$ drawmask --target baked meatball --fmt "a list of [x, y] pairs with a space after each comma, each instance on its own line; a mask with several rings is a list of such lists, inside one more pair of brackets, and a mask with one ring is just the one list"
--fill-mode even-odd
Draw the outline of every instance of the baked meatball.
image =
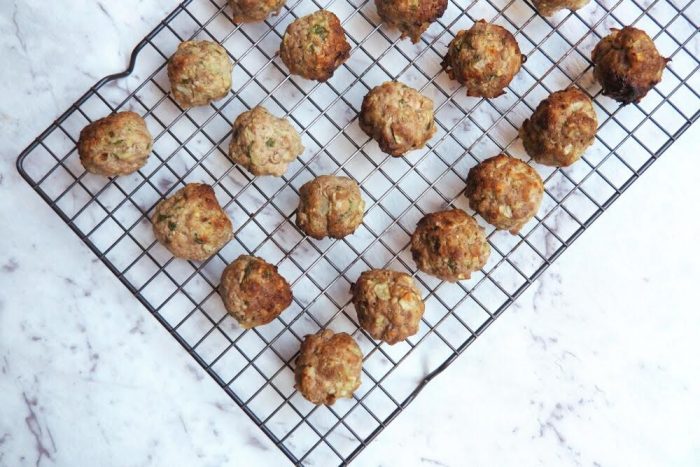
[[659, 53], [650, 37], [644, 31], [627, 26], [620, 30], [614, 29], [596, 45], [592, 53], [592, 59], [594, 66], [594, 75], [602, 87], [603, 95], [610, 97], [623, 104], [638, 102], [646, 95], [651, 88], [661, 81], [663, 71], [669, 59], [662, 57]]
[[399, 82], [390, 81], [374, 88], [364, 97], [359, 118], [359, 126], [365, 133], [376, 141], [382, 151], [396, 157], [400, 156], [410, 150], [422, 148], [435, 133], [434, 112], [432, 100], [424, 96], [414, 89]]
[[512, 34], [501, 26], [490, 24], [483, 20], [479, 20], [470, 29], [459, 31], [449, 45], [447, 54], [442, 64], [450, 78], [454, 79], [466, 86], [468, 96], [490, 98], [504, 94], [504, 88], [509, 84], [524, 62], [526, 58], [520, 51], [518, 44]]
[[221, 45], [208, 41], [185, 41], [179, 45], [176, 52], [170, 59], [167, 70], [174, 100], [183, 108], [187, 108], [206, 105], [225, 96], [231, 90], [233, 65], [226, 51]]
[[351, 288], [355, 308], [361, 327], [367, 331], [373, 338], [392, 344], [402, 341], [418, 332], [420, 321], [425, 308], [421, 295], [410, 275], [404, 273], [383, 269], [376, 269], [363, 272], [357, 281]]
[[80, 134], [78, 144], [78, 151], [81, 163], [88, 172], [100, 175], [111, 176], [127, 175], [136, 171], [145, 165], [152, 148], [153, 139], [142, 117], [133, 112], [126, 111], [113, 114], [98, 120], [83, 128]]
[[598, 123], [591, 99], [583, 92], [577, 88], [573, 87], [565, 90], [554, 92], [539, 104], [531, 117], [524, 121], [519, 133], [526, 151], [537, 162], [548, 166], [563, 167], [568, 166], [579, 160], [583, 153], [594, 141]]
[[289, 284], [278, 272], [276, 267], [257, 257], [242, 255], [226, 267], [223, 271], [219, 290], [226, 309], [238, 322], [242, 328], [251, 328], [269, 323], [282, 313], [292, 302], [292, 293]]
[[300, 136], [288, 120], [282, 118], [278, 118], [271, 114], [263, 106], [258, 106], [239, 115], [233, 124], [232, 137], [229, 149], [229, 156], [235, 162], [241, 165], [254, 175], [267, 175], [280, 176], [284, 174], [289, 163], [295, 160], [304, 150]]
[[532, 0], [538, 12], [543, 16], [551, 16], [561, 10], [566, 9], [571, 11], [575, 11], [587, 5], [591, 0]]
[[318, 405], [322, 404], [329, 405], [334, 404], [337, 398], [351, 398], [354, 392], [361, 385], [361, 374], [363, 355], [357, 343], [349, 334], [342, 332], [336, 334], [329, 330], [323, 330], [315, 334], [306, 336], [301, 346], [299, 355], [296, 360], [295, 377], [295, 387], [309, 401]]
[[197, 183], [192, 183], [179, 190], [172, 196], [158, 203], [155, 209], [152, 220], [155, 237], [175, 256], [184, 259], [200, 261], [206, 260], [227, 243], [232, 237], [232, 223], [218, 203], [213, 188], [207, 184]]
[[308, 235], [318, 240], [327, 237], [339, 239], [353, 233], [362, 222], [364, 213], [365, 204], [360, 192], [357, 182], [347, 177], [322, 175], [304, 184], [300, 189], [300, 198], [296, 218], [296, 225]]
[[235, 23], [251, 23], [264, 21], [270, 14], [278, 14], [285, 3], [285, 0], [227, 0], [233, 12], [233, 19]]
[[291, 73], [301, 76], [307, 79], [323, 82], [331, 78], [338, 67], [348, 59], [351, 48], [346, 38], [345, 33], [337, 16], [331, 12], [324, 10], [320, 10], [312, 14], [297, 19], [288, 26], [283, 37], [280, 49], [280, 57]]
[[434, 22], [444, 14], [448, 4], [448, 0], [375, 0], [377, 11], [382, 20], [390, 27], [397, 28], [401, 33], [401, 38], [408, 37], [415, 43], [419, 42], [420, 37], [429, 27]]
[[461, 209], [453, 209], [428, 214], [419, 221], [411, 239], [411, 252], [418, 269], [446, 281], [453, 282], [471, 278], [471, 273], [480, 269], [485, 265], [490, 254], [490, 248], [483, 230], [474, 219]]
[[544, 188], [542, 179], [535, 169], [518, 159], [501, 154], [485, 160], [471, 169], [468, 174], [465, 193], [469, 200], [470, 207], [478, 213], [488, 222], [498, 229], [508, 230], [515, 235], [538, 211], [543, 195]]

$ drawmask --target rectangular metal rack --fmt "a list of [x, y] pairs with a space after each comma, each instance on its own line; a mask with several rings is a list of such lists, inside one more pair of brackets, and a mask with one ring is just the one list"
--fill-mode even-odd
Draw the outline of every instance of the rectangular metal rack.
[[[99, 81], [20, 155], [17, 168], [25, 179], [294, 464], [347, 464], [409, 404], [421, 389], [470, 345], [587, 227], [699, 117], [700, 3], [689, 0], [597, 0], [577, 12], [542, 18], [523, 0], [451, 0], [444, 16], [414, 45], [381, 25], [372, 0], [290, 0], [280, 15], [259, 24], [235, 26], [223, 0], [190, 0], [182, 2], [134, 50], [128, 70]], [[449, 285], [417, 272], [406, 247], [417, 220], [426, 213], [451, 206], [470, 211], [462, 192], [469, 167], [501, 151], [528, 161], [516, 132], [543, 97], [574, 82], [592, 96], [601, 123], [595, 144], [575, 166], [562, 170], [533, 165], [544, 178], [546, 191], [540, 212], [517, 236], [495, 231], [478, 217], [488, 234], [493, 253], [487, 265], [469, 281]], [[211, 183], [233, 221], [236, 238], [207, 263], [195, 263], [175, 259], [153, 238], [149, 217], [157, 202], [192, 180]], [[512, 31], [528, 60], [503, 96], [490, 100], [471, 98], [439, 68], [453, 34], [483, 17]], [[424, 292], [426, 311], [419, 334], [394, 346], [378, 345], [358, 329], [348, 289], [360, 272], [371, 267], [388, 267], [411, 272]], [[358, 129], [357, 116], [363, 95], [375, 85], [394, 78], [419, 89], [435, 101], [438, 132], [425, 149], [397, 159], [386, 156]], [[590, 52], [599, 39], [621, 25], [636, 25], [651, 34], [662, 54], [672, 58], [661, 83], [639, 104], [622, 107], [601, 95], [591, 73]], [[294, 360], [302, 336], [325, 327], [354, 334], [364, 353], [363, 383], [353, 399], [316, 408], [292, 389]], [[276, 264], [292, 284], [295, 298], [291, 307], [270, 325], [243, 332], [226, 313], [216, 290], [222, 268], [241, 253], [259, 255]], [[127, 108], [144, 115], [155, 138], [153, 156], [138, 174], [112, 179], [85, 174], [77, 156], [76, 143], [81, 127], [109, 113]], [[239, 113], [261, 103], [278, 115], [287, 115], [301, 132], [306, 151], [282, 178], [253, 178], [226, 157], [231, 124]], [[289, 76], [277, 53], [282, 34], [291, 20], [320, 8], [327, 8], [339, 15], [353, 48], [351, 57], [325, 85]], [[293, 224], [299, 186], [315, 176], [328, 173], [347, 175], [359, 181], [367, 204], [365, 221], [355, 234], [338, 241], [314, 241], [303, 236]], [[207, 107], [182, 112], [170, 97], [165, 64], [179, 42], [194, 37], [222, 42], [235, 62], [233, 91], [226, 99]]]

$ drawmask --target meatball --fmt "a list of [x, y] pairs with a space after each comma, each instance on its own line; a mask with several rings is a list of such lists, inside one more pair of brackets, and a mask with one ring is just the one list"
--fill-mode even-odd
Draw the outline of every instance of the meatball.
[[397, 28], [401, 33], [401, 38], [408, 37], [415, 43], [419, 42], [420, 37], [429, 27], [434, 22], [444, 14], [448, 4], [448, 0], [375, 0], [377, 11], [382, 20], [390, 27]]
[[532, 0], [538, 12], [542, 15], [547, 17], [553, 15], [559, 11], [565, 9], [575, 11], [587, 5], [591, 0]]
[[479, 20], [468, 30], [459, 31], [449, 45], [447, 54], [442, 64], [450, 78], [454, 79], [466, 86], [468, 96], [491, 98], [504, 94], [504, 88], [509, 84], [524, 62], [526, 58], [520, 51], [518, 44], [512, 34], [501, 26], [490, 24], [483, 20]]
[[583, 153], [594, 141], [598, 123], [591, 99], [583, 91], [573, 87], [565, 90], [554, 92], [539, 104], [531, 117], [524, 121], [519, 133], [526, 151], [536, 162], [550, 166], [568, 166], [579, 160]]
[[610, 97], [623, 104], [638, 102], [646, 95], [651, 88], [661, 81], [663, 71], [669, 59], [662, 57], [659, 53], [650, 37], [644, 31], [627, 26], [620, 30], [614, 29], [596, 45], [592, 53], [592, 59], [594, 66], [594, 75], [602, 87], [603, 95]]
[[269, 323], [282, 313], [292, 302], [292, 293], [289, 284], [278, 272], [276, 267], [257, 257], [242, 255], [224, 269], [222, 276], [219, 290], [226, 309], [238, 322], [244, 328], [251, 328]]
[[499, 229], [509, 230], [513, 234], [517, 234], [522, 227], [537, 213], [543, 196], [544, 189], [542, 179], [535, 169], [518, 159], [501, 154], [485, 160], [471, 169], [468, 174], [465, 193], [469, 200], [470, 207], [482, 216], [485, 220]]
[[251, 110], [243, 113], [237, 117], [233, 125], [232, 138], [229, 148], [229, 156], [235, 162], [241, 165], [254, 175], [267, 175], [280, 176], [284, 174], [289, 163], [295, 160], [304, 150], [300, 136], [288, 120], [282, 118], [278, 118], [271, 114], [263, 106], [257, 106]]
[[233, 65], [225, 50], [221, 45], [208, 41], [185, 41], [180, 44], [168, 64], [167, 70], [174, 100], [183, 108], [187, 108], [206, 105], [225, 96], [231, 90]]
[[82, 129], [77, 146], [81, 163], [88, 172], [100, 175], [111, 176], [127, 175], [136, 171], [145, 165], [152, 148], [153, 139], [142, 117], [133, 112], [125, 111], [110, 115], [94, 122]]
[[337, 239], [342, 238], [354, 232], [363, 220], [365, 204], [356, 181], [346, 177], [322, 175], [304, 184], [300, 189], [300, 197], [295, 224], [308, 235], [318, 240], [328, 236]]
[[417, 90], [398, 82], [390, 81], [374, 88], [364, 97], [359, 118], [359, 126], [367, 135], [376, 140], [382, 151], [396, 157], [403, 155], [407, 151], [424, 147], [426, 143], [435, 133], [434, 112], [432, 100], [420, 94]]
[[280, 49], [280, 57], [292, 74], [298, 75], [310, 80], [325, 81], [332, 77], [336, 69], [348, 59], [351, 48], [346, 38], [345, 33], [337, 16], [327, 10], [320, 10], [312, 14], [297, 19], [288, 26], [283, 37]]
[[453, 282], [471, 278], [471, 273], [480, 269], [485, 265], [490, 254], [490, 248], [483, 230], [474, 219], [461, 209], [453, 209], [428, 214], [419, 221], [411, 239], [411, 252], [418, 269], [446, 281]]
[[349, 334], [342, 332], [336, 334], [329, 330], [323, 330], [315, 334], [306, 336], [301, 346], [299, 355], [296, 360], [295, 377], [295, 387], [306, 399], [315, 404], [321, 404], [330, 405], [334, 404], [337, 398], [351, 398], [354, 392], [360, 386], [363, 355], [357, 343]]
[[233, 12], [233, 19], [235, 23], [248, 23], [264, 21], [270, 14], [278, 14], [285, 3], [285, 0], [229, 0], [228, 2]]
[[351, 288], [353, 301], [360, 324], [374, 339], [381, 340], [393, 345], [418, 332], [420, 321], [425, 308], [421, 295], [410, 275], [404, 273], [383, 269], [376, 269], [363, 272], [356, 283]]
[[192, 183], [179, 190], [172, 196], [158, 203], [155, 209], [152, 220], [155, 237], [175, 256], [184, 259], [200, 261], [206, 260], [227, 243], [232, 237], [232, 223], [218, 203], [213, 188], [207, 184], [197, 183]]

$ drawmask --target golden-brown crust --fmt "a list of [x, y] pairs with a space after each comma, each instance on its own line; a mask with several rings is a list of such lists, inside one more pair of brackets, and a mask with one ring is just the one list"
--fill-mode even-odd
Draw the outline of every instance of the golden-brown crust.
[[569, 166], [578, 160], [586, 150], [594, 141], [598, 125], [597, 118], [591, 99], [583, 92], [577, 88], [573, 87], [564, 90], [555, 92], [539, 103], [531, 117], [523, 122], [520, 132], [524, 147], [528, 154], [536, 161], [544, 165], [559, 167]]
[[337, 16], [326, 10], [320, 10], [312, 14], [297, 19], [288, 26], [283, 37], [280, 49], [280, 57], [291, 73], [301, 76], [307, 79], [323, 82], [331, 78], [337, 68], [349, 58], [351, 48], [346, 38], [345, 33]]
[[283, 175], [289, 164], [297, 158], [304, 150], [299, 134], [287, 119], [275, 117], [262, 106], [258, 106], [248, 111], [243, 113], [237, 117], [233, 125], [231, 141], [229, 147], [229, 157], [235, 162], [245, 167], [248, 171], [257, 176], [266, 175], [279, 176]]
[[78, 151], [81, 163], [88, 172], [100, 175], [111, 176], [127, 175], [136, 171], [145, 165], [152, 148], [152, 137], [142, 117], [134, 112], [124, 111], [107, 116], [88, 125], [81, 130], [78, 143]]
[[357, 182], [347, 177], [322, 175], [304, 184], [300, 189], [300, 198], [296, 218], [296, 225], [309, 236], [319, 240], [327, 236], [338, 239], [353, 233], [362, 222], [365, 204]]
[[327, 329], [312, 335], [307, 335], [302, 343], [299, 355], [296, 360], [295, 377], [295, 387], [309, 401], [318, 405], [322, 404], [329, 405], [334, 404], [337, 398], [350, 398], [360, 385], [363, 356], [361, 351], [355, 340], [349, 335], [343, 332], [335, 334]]
[[435, 133], [434, 113], [432, 100], [424, 96], [414, 89], [400, 82], [390, 81], [375, 87], [364, 97], [359, 118], [359, 126], [366, 134], [376, 140], [381, 150], [395, 157], [401, 156], [408, 151], [424, 147], [427, 142]]
[[220, 45], [210, 41], [185, 41], [180, 44], [168, 63], [167, 71], [171, 86], [171, 91], [173, 98], [181, 107], [186, 108], [204, 105], [224, 97], [231, 90], [233, 65], [225, 49]]
[[567, 9], [573, 11], [578, 10], [588, 4], [592, 0], [533, 0], [534, 5], [539, 13], [544, 16], [551, 16], [563, 9]]
[[503, 94], [505, 88], [517, 73], [525, 60], [513, 35], [503, 27], [488, 23], [484, 20], [479, 20], [470, 29], [459, 31], [449, 45], [447, 54], [442, 64], [450, 78], [455, 79], [466, 87], [468, 96], [492, 98]]
[[197, 183], [190, 183], [170, 197], [159, 202], [154, 211], [152, 219], [154, 233], [158, 241], [166, 247], [174, 256], [185, 259], [200, 261], [206, 260], [214, 254], [232, 238], [232, 223], [217, 201], [213, 188], [207, 184]]
[[535, 169], [518, 159], [501, 154], [485, 160], [471, 169], [468, 174], [465, 195], [469, 198], [470, 207], [482, 216], [485, 220], [499, 229], [508, 230], [513, 234], [517, 234], [522, 227], [526, 223], [537, 213], [543, 196], [544, 188], [542, 179]]
[[614, 29], [596, 45], [592, 53], [592, 60], [594, 64], [594, 75], [603, 89], [603, 94], [614, 99], [623, 104], [638, 102], [646, 95], [651, 88], [660, 82], [665, 67], [669, 59], [661, 56], [651, 38], [644, 31], [627, 26], [620, 30]]
[[355, 309], [361, 326], [375, 339], [384, 341], [392, 345], [417, 333], [425, 307], [420, 292], [415, 285], [411, 276], [405, 273], [384, 269], [375, 269], [363, 272], [355, 283], [351, 287]]
[[284, 5], [286, 0], [227, 0], [232, 10], [234, 23], [251, 23], [264, 21], [268, 16], [278, 14], [281, 9]]
[[486, 263], [490, 254], [490, 249], [483, 230], [474, 219], [461, 209], [454, 209], [427, 214], [419, 221], [411, 239], [411, 250], [413, 258], [418, 268], [422, 271], [446, 281], [454, 282], [471, 278], [471, 273], [482, 268]]
[[278, 272], [276, 267], [257, 257], [242, 255], [226, 267], [222, 274], [219, 290], [226, 309], [238, 322], [244, 328], [251, 328], [269, 323], [282, 313], [292, 302], [292, 291], [287, 281]]
[[401, 38], [409, 37], [413, 43], [417, 43], [422, 35], [429, 27], [434, 22], [444, 14], [448, 4], [448, 0], [375, 0], [377, 11], [380, 17], [388, 26], [398, 29], [401, 33]]

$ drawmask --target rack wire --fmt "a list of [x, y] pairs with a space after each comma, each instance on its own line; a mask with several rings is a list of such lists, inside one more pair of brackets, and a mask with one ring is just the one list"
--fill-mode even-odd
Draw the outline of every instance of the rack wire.
[[[380, 24], [372, 0], [291, 0], [280, 15], [260, 24], [235, 26], [223, 0], [185, 0], [134, 49], [127, 71], [101, 79], [20, 155], [17, 165], [23, 177], [294, 464], [326, 465], [350, 463], [416, 396], [424, 386], [463, 352], [549, 265], [699, 117], [699, 4], [690, 0], [597, 0], [583, 9], [543, 19], [523, 0], [451, 0], [444, 16], [414, 46]], [[470, 280], [451, 285], [416, 272], [407, 247], [416, 222], [426, 213], [450, 206], [470, 210], [462, 192], [469, 167], [502, 151], [529, 162], [516, 131], [545, 95], [575, 83], [593, 98], [600, 123], [595, 145], [572, 168], [554, 169], [534, 165], [545, 181], [545, 195], [539, 214], [516, 236], [497, 231], [477, 217], [486, 230], [493, 254], [484, 268]], [[236, 238], [210, 260], [199, 264], [175, 259], [153, 238], [149, 216], [157, 202], [193, 180], [211, 183], [234, 224]], [[491, 100], [471, 98], [439, 68], [453, 34], [483, 17], [512, 31], [528, 60], [502, 97]], [[393, 78], [418, 88], [435, 101], [438, 132], [425, 149], [397, 159], [387, 156], [358, 129], [357, 116], [363, 95], [372, 87]], [[371, 267], [387, 267], [412, 273], [425, 294], [426, 312], [418, 334], [395, 346], [379, 345], [358, 328], [348, 289], [360, 272]], [[649, 32], [663, 55], [673, 58], [661, 81], [640, 104], [621, 107], [603, 96], [591, 73], [590, 50], [612, 27], [635, 25]], [[294, 360], [302, 337], [323, 327], [352, 333], [364, 351], [363, 384], [354, 397], [329, 406], [311, 406], [293, 388]], [[242, 253], [259, 255], [275, 263], [293, 286], [294, 304], [271, 324], [244, 332], [224, 310], [216, 289], [223, 267]], [[276, 114], [288, 116], [301, 132], [306, 151], [282, 178], [253, 178], [226, 157], [231, 125], [237, 114], [261, 103]], [[108, 179], [85, 173], [77, 156], [76, 143], [81, 127], [109, 113], [127, 108], [143, 114], [155, 138], [153, 154], [144, 168], [131, 176]], [[349, 61], [325, 85], [289, 76], [276, 51], [288, 23], [321, 7], [339, 15], [354, 50]], [[359, 181], [367, 206], [364, 223], [355, 234], [340, 240], [313, 241], [298, 231], [293, 222], [299, 186], [319, 174], [343, 174]], [[221, 102], [183, 112], [170, 97], [165, 65], [179, 42], [191, 38], [214, 40], [225, 46], [235, 63], [233, 92]]]

